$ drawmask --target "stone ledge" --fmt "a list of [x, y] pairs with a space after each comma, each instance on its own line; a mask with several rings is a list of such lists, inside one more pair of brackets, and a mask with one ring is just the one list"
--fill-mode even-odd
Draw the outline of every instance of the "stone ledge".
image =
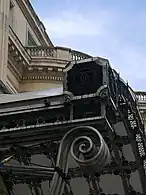
[[57, 81], [61, 81], [64, 79], [62, 77], [52, 76], [23, 76], [22, 80], [44, 80]]

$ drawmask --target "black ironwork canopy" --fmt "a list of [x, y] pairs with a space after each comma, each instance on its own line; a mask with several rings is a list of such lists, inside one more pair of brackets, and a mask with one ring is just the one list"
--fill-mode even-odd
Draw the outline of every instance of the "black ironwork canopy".
[[[77, 194], [94, 195], [101, 194], [114, 195], [118, 194], [123, 195], [146, 194], [146, 153], [144, 135], [144, 127], [139, 112], [134, 92], [132, 90], [111, 67], [108, 60], [100, 58], [91, 58], [68, 63], [64, 71], [64, 77], [63, 92], [54, 96], [37, 97], [32, 99], [31, 97], [26, 100], [4, 102], [0, 104], [0, 154], [1, 161], [12, 154], [13, 159], [9, 163], [3, 164], [0, 170], [7, 187], [10, 194], [18, 194], [22, 190], [21, 194], [26, 187], [16, 188], [22, 184], [26, 184], [30, 194], [69, 195]], [[41, 160], [42, 156], [44, 157], [49, 161]], [[32, 160], [36, 157], [35, 164]], [[47, 162], [45, 166], [42, 162]], [[44, 188], [44, 181], [46, 183]]]

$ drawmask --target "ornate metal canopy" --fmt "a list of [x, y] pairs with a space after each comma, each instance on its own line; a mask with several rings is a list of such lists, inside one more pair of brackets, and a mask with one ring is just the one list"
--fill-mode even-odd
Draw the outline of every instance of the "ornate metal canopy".
[[64, 71], [64, 76], [63, 93], [53, 96], [37, 97], [32, 99], [31, 97], [24, 100], [16, 100], [0, 103], [0, 154], [1, 161], [7, 157], [12, 155], [13, 159], [7, 163], [3, 163], [0, 170], [8, 190], [10, 194], [26, 194], [26, 187], [28, 190], [27, 194], [32, 194], [43, 195], [47, 194], [54, 195], [82, 195], [80, 194], [91, 195], [103, 194], [111, 195], [118, 194], [123, 195], [146, 194], [146, 153], [144, 135], [144, 129], [137, 105], [137, 101], [134, 93], [131, 89], [110, 66], [108, 60], [100, 58], [91, 58], [74, 62], [70, 62], [66, 67]]

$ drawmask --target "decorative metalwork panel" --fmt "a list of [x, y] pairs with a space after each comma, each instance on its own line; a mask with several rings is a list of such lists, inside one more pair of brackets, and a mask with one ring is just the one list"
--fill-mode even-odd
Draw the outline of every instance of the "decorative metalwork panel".
[[3, 108], [3, 113], [0, 117], [0, 147], [1, 173], [8, 189], [11, 194], [30, 194], [44, 195], [48, 194], [53, 195], [95, 195], [99, 194], [104, 195], [133, 195], [137, 194], [141, 195], [146, 194], [146, 152], [143, 125], [137, 107], [137, 103], [131, 88], [123, 82], [119, 75], [110, 67], [108, 60], [97, 58], [85, 59], [78, 62], [72, 62], [68, 64], [64, 72], [64, 93], [60, 95], [60, 101], [54, 101], [57, 97], [52, 98], [35, 100], [37, 109], [34, 109], [35, 104], [30, 108], [26, 109], [24, 101], [22, 110], [4, 113], [5, 107], [8, 108], [8, 105]]
[[80, 95], [94, 93], [96, 92], [98, 88], [102, 86], [103, 81], [103, 77], [102, 66], [96, 64], [98, 63], [98, 62], [90, 60], [90, 62], [86, 62], [86, 61], [81, 65], [77, 63], [74, 64], [73, 68], [68, 71], [66, 83], [67, 83], [68, 91], [72, 92], [75, 95]]

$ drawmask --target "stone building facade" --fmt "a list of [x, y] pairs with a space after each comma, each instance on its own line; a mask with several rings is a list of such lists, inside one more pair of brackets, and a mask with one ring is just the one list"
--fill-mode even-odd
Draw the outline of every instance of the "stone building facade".
[[75, 59], [79, 59], [86, 58], [90, 57], [90, 56], [81, 52], [75, 51], [69, 48], [59, 47], [54, 46], [52, 42], [47, 34], [44, 26], [36, 14], [33, 8], [28, 0], [1, 0], [0, 3], [0, 73], [1, 93], [16, 93], [37, 90], [58, 87], [62, 85], [62, 70], [68, 61]]
[[[62, 47], [58, 46], [54, 46], [52, 42], [46, 32], [45, 28], [43, 24], [36, 14], [29, 0], [1, 0], [0, 3], [0, 93], [17, 93], [30, 91], [43, 90], [50, 88], [54, 88], [62, 86], [62, 71], [66, 64], [71, 60], [83, 59], [85, 58], [92, 57], [87, 54], [67, 48]], [[145, 108], [146, 94], [145, 92], [136, 92], [139, 101], [140, 109], [144, 119]]]
[[[60, 46], [54, 46], [54, 45], [47, 34], [44, 26], [36, 14], [29, 0], [0, 0], [0, 94], [1, 102], [3, 102], [2, 98], [6, 101], [12, 100], [17, 96], [2, 95], [5, 94], [12, 94], [21, 93], [21, 94], [16, 97], [24, 99], [24, 98], [32, 94], [31, 92], [34, 91], [38, 94], [40, 90], [46, 90], [52, 88], [58, 88], [62, 87], [62, 73], [64, 68], [69, 61], [83, 59], [93, 57], [89, 55], [84, 53]], [[139, 104], [140, 111], [146, 127], [146, 92], [136, 92], [136, 94]], [[2, 185], [0, 180], [0, 188], [4, 188], [4, 185]], [[21, 188], [17, 191], [21, 192]], [[31, 93], [23, 93], [24, 92], [29, 92]]]

